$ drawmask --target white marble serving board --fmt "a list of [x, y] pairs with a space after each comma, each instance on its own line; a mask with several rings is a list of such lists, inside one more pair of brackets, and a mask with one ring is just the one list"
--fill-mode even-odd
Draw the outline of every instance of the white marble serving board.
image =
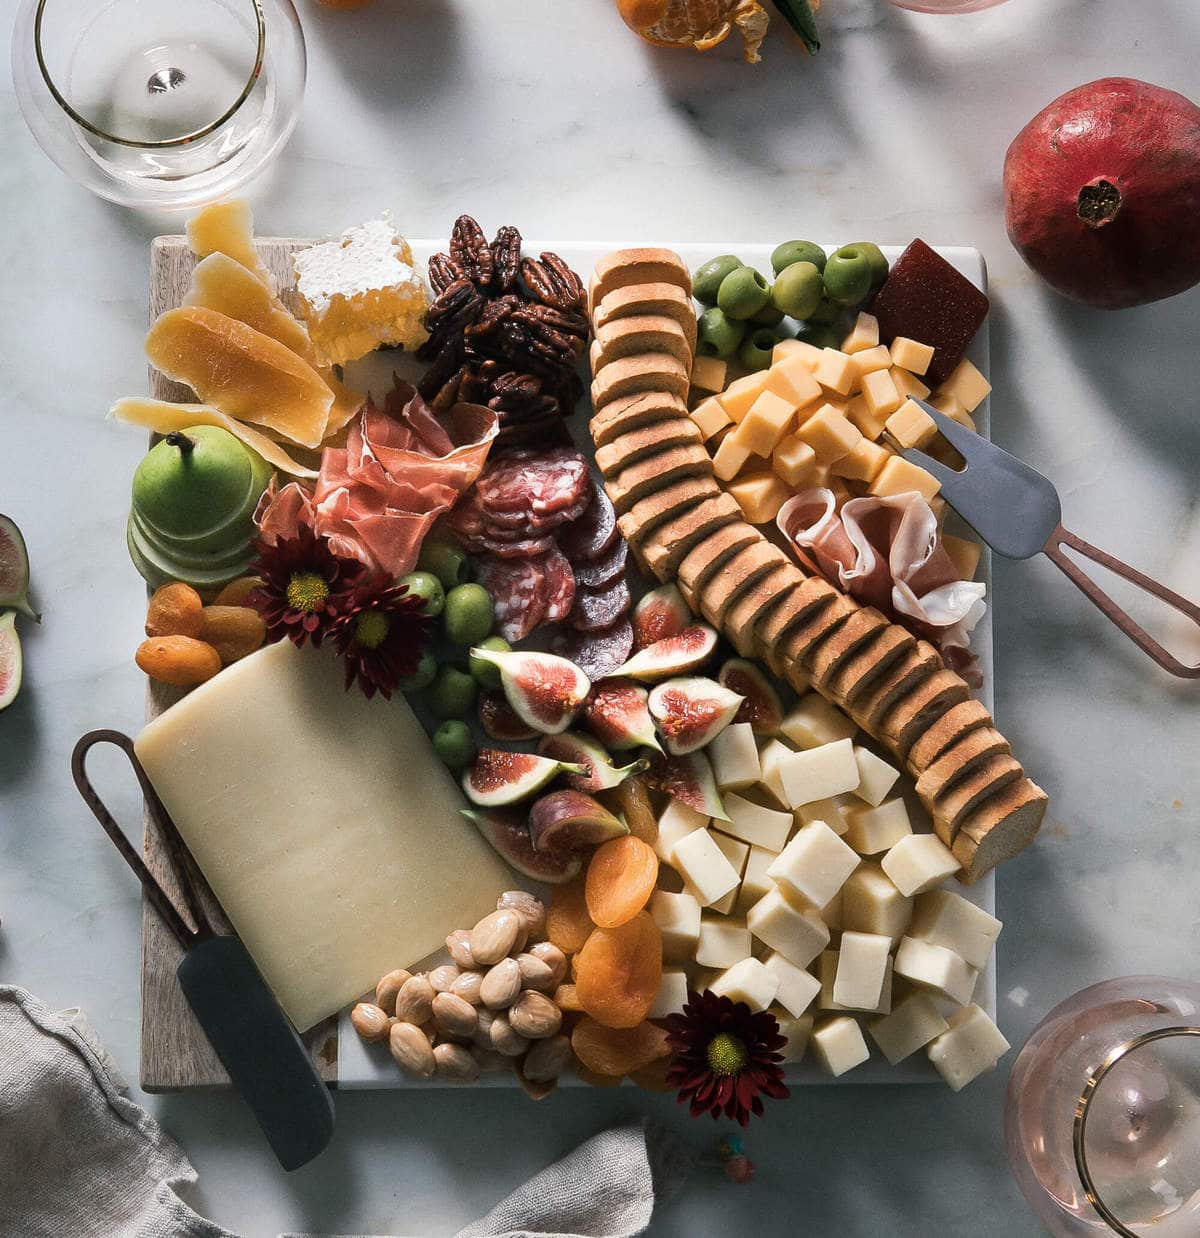
[[[678, 244], [667, 241], [557, 242], [525, 238], [524, 252], [537, 253], [547, 249], [557, 252], [586, 280], [597, 260], [614, 249], [630, 246], [662, 245], [678, 251], [692, 270], [711, 257], [731, 252], [768, 274], [773, 244], [739, 242]], [[445, 1087], [439, 1082], [416, 1082], [403, 1077], [384, 1046], [364, 1043], [351, 1028], [348, 1008], [339, 1019], [337, 1080], [339, 1088], [354, 1089]], [[872, 1047], [872, 1059], [840, 1080], [832, 1080], [809, 1058], [786, 1069], [790, 1084], [844, 1083], [861, 1084], [927, 1083], [939, 1080], [923, 1054], [917, 1054], [894, 1068]], [[977, 577], [988, 586], [989, 607], [972, 636], [972, 648], [979, 659], [984, 684], [977, 694], [991, 711], [994, 707], [990, 552], [984, 547]], [[414, 378], [420, 370], [406, 368], [407, 359], [381, 352], [346, 368], [350, 385], [382, 395], [390, 386], [393, 370]], [[982, 290], [988, 290], [985, 260], [976, 248], [936, 245], [934, 249]], [[991, 873], [971, 888], [951, 880], [947, 885], [987, 910], [995, 913], [995, 876]], [[992, 1017], [996, 1017], [996, 973], [994, 952], [979, 980], [974, 998]], [[587, 424], [592, 408], [585, 394], [572, 419], [572, 433], [582, 449], [592, 454]], [[989, 375], [989, 334], [986, 320], [967, 354], [984, 374]], [[414, 256], [422, 267], [433, 253], [446, 249], [447, 241], [412, 241]], [[990, 438], [989, 400], [984, 402], [974, 415], [979, 433]], [[476, 1086], [515, 1087], [519, 1084], [511, 1074], [484, 1077]], [[925, 817], [914, 797], [907, 797], [914, 822]], [[884, 253], [893, 261], [901, 252], [900, 248], [884, 246]], [[563, 1083], [583, 1086], [572, 1076], [565, 1076]]]

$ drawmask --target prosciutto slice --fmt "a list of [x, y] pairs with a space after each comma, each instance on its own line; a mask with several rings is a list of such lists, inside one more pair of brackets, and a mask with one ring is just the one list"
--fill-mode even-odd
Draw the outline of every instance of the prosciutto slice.
[[325, 449], [315, 486], [294, 482], [267, 490], [256, 515], [261, 537], [270, 544], [293, 535], [302, 523], [328, 539], [332, 552], [400, 577], [414, 568], [423, 538], [440, 513], [448, 511], [481, 474], [499, 425], [495, 411], [472, 404], [457, 404], [442, 419], [434, 415], [411, 385], [397, 381], [382, 410], [369, 402], [349, 427], [345, 447]]
[[792, 497], [780, 510], [776, 523], [800, 559], [855, 598], [890, 615], [904, 616], [936, 637], [943, 649], [968, 646], [969, 634], [984, 613], [985, 585], [961, 579], [940, 538], [935, 515], [926, 500], [916, 491], [888, 497], [864, 497], [846, 500], [839, 514], [832, 490], [817, 487]]

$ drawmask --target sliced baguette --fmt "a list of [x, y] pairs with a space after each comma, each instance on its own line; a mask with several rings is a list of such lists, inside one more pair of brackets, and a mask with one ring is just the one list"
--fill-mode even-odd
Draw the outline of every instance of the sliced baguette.
[[935, 721], [913, 743], [907, 757], [909, 772], [917, 778], [944, 752], [972, 730], [992, 726], [993, 722], [991, 715], [981, 702], [972, 698], [955, 705]]
[[916, 648], [916, 639], [909, 631], [898, 624], [891, 623], [850, 656], [832, 674], [827, 682], [830, 695], [835, 702], [845, 709], [849, 702], [860, 695], [907, 652]]
[[668, 580], [674, 578], [681, 562], [691, 549], [717, 530], [742, 519], [741, 509], [731, 496], [723, 493], [716, 497], [703, 501], [662, 523], [643, 540], [642, 549], [648, 561], [656, 561], [660, 565], [653, 568], [659, 579]]
[[1009, 743], [994, 727], [982, 727], [970, 731], [938, 757], [916, 780], [915, 788], [918, 796], [929, 812], [934, 813], [936, 801], [955, 786], [957, 780], [970, 773], [990, 757], [1012, 753]]
[[885, 713], [879, 726], [878, 735], [900, 759], [904, 759], [915, 740], [951, 707], [967, 699], [969, 694], [967, 684], [956, 674], [946, 669], [940, 669], [918, 683], [915, 687], [905, 694]]
[[675, 482], [636, 503], [630, 510], [618, 519], [618, 527], [631, 545], [636, 546], [657, 527], [672, 516], [707, 498], [714, 498], [721, 493], [714, 480], [707, 476], [695, 476]]
[[883, 717], [900, 698], [912, 689], [921, 681], [945, 666], [938, 650], [927, 642], [919, 640], [877, 678], [873, 680], [849, 703], [848, 712], [860, 726], [872, 733], [876, 733]]
[[850, 657], [889, 627], [889, 620], [873, 607], [860, 607], [841, 625], [820, 642], [811, 648], [806, 657], [805, 664], [813, 683], [824, 693], [834, 675]]
[[619, 397], [648, 391], [666, 392], [686, 401], [690, 384], [689, 368], [668, 353], [646, 353], [619, 359], [604, 367], [592, 378], [591, 393], [593, 407], [598, 410]]
[[960, 827], [970, 812], [992, 794], [1023, 777], [1024, 772], [1020, 764], [1008, 753], [1002, 753], [987, 758], [959, 778], [934, 802], [931, 815], [935, 832], [947, 846], [951, 846]]
[[739, 520], [723, 527], [702, 540], [685, 555], [678, 569], [678, 584], [690, 606], [695, 610], [699, 592], [712, 574], [737, 552], [752, 544], [762, 540], [762, 535], [753, 527], [740, 518], [739, 506]]
[[595, 451], [597, 468], [606, 479], [615, 477], [625, 468], [644, 458], [668, 447], [702, 443], [701, 431], [688, 416], [667, 419], [624, 433]]
[[597, 448], [604, 446], [622, 434], [660, 421], [687, 415], [686, 403], [679, 397], [666, 392], [652, 391], [635, 393], [612, 401], [594, 415], [588, 425]]
[[787, 561], [783, 552], [771, 542], [761, 539], [733, 555], [730, 560], [714, 573], [699, 592], [700, 612], [711, 625], [721, 630], [728, 611], [740, 595], [780, 564]]
[[690, 294], [676, 284], [661, 282], [632, 285], [617, 289], [604, 297], [599, 304], [593, 306], [593, 324], [597, 331], [612, 322], [627, 317], [661, 315], [673, 318], [684, 332], [690, 349], [694, 355], [697, 339], [697, 319]]
[[596, 262], [589, 284], [589, 305], [599, 305], [607, 295], [618, 289], [649, 283], [665, 283], [675, 285], [690, 296], [691, 292], [691, 279], [689, 270], [679, 255], [669, 249], [649, 248], [633, 248], [614, 251]]
[[950, 849], [963, 868], [956, 876], [963, 884], [972, 884], [999, 864], [1021, 852], [1034, 840], [1044, 818], [1048, 802], [1047, 794], [1029, 779], [1024, 778], [1007, 786], [978, 806], [963, 822]]
[[772, 651], [782, 642], [787, 633], [818, 607], [826, 604], [838, 592], [820, 576], [803, 577], [785, 597], [778, 608], [770, 612], [761, 625], [760, 638], [765, 649]]
[[835, 590], [826, 602], [815, 608], [787, 632], [778, 648], [786, 679], [799, 692], [807, 690], [810, 680], [806, 670], [806, 655], [817, 643], [831, 634], [860, 609], [855, 603]]
[[636, 502], [682, 478], [693, 476], [712, 477], [712, 459], [701, 442], [687, 445], [668, 448], [645, 457], [621, 470], [615, 477], [605, 481], [605, 489], [618, 514], [622, 515], [631, 509]]
[[724, 620], [725, 632], [741, 656], [749, 658], [757, 655], [759, 648], [756, 632], [760, 619], [794, 584], [798, 569], [786, 560], [779, 563], [767, 574], [743, 592], [729, 609]]
[[670, 353], [690, 368], [693, 358], [693, 349], [683, 328], [676, 319], [667, 315], [649, 314], [616, 319], [597, 329], [593, 345], [592, 362], [594, 372], [615, 359], [632, 355], [651, 352]]

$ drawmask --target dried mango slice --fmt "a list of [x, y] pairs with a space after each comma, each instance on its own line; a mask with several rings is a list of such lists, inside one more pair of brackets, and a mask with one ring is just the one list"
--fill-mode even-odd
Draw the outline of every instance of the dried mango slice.
[[323, 367], [318, 372], [334, 394], [334, 402], [329, 411], [323, 442], [327, 444], [337, 436], [361, 410], [365, 402], [365, 397], [347, 386], [336, 376], [331, 368]]
[[227, 430], [274, 467], [297, 478], [316, 479], [317, 471], [297, 462], [278, 444], [264, 434], [209, 405], [175, 403], [139, 397], [120, 399], [110, 408], [110, 416], [127, 424], [140, 426], [160, 434], [182, 431], [196, 425], [212, 425]]
[[199, 399], [236, 418], [259, 424], [303, 446], [316, 447], [322, 442], [335, 395], [318, 373], [306, 362], [276, 340], [214, 310], [193, 306], [166, 311], [151, 328], [145, 341], [148, 358], [165, 376], [190, 386]]
[[257, 275], [272, 292], [276, 291], [275, 281], [259, 257], [254, 243], [252, 210], [245, 200], [229, 200], [208, 205], [186, 222], [186, 233], [189, 247], [200, 259], [215, 253], [223, 253]]

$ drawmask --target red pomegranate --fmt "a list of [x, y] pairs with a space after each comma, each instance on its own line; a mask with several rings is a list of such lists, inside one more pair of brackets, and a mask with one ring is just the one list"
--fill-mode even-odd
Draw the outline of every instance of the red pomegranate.
[[1133, 79], [1108, 77], [1073, 89], [1053, 101], [1018, 134], [1007, 152], [1004, 168], [1005, 215], [1009, 237], [1027, 263], [1057, 291], [1070, 298], [1102, 309], [1124, 308], [1172, 296], [1200, 282], [1200, 109], [1181, 94]]

